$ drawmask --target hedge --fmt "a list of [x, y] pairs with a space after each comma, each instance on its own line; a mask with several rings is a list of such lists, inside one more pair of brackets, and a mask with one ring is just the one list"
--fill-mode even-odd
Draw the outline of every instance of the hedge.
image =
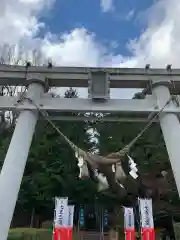
[[[52, 240], [52, 229], [44, 229], [26, 228], [18, 228], [14, 229], [10, 229], [9, 233], [8, 240]], [[74, 240], [78, 240], [79, 238], [77, 232], [73, 232], [73, 238]]]
[[51, 240], [52, 238], [52, 230], [45, 229], [41, 229], [25, 228], [18, 228], [14, 229], [11, 229], [9, 232], [8, 240]]

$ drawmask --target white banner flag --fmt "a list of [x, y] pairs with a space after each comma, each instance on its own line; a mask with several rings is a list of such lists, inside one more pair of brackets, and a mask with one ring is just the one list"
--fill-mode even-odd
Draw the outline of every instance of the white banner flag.
[[127, 229], [136, 227], [134, 225], [134, 215], [133, 208], [124, 207], [124, 228]]
[[67, 204], [68, 206], [68, 197], [55, 197], [55, 209], [56, 209], [57, 204], [60, 200], [64, 200]]
[[67, 225], [70, 227], [73, 227], [74, 213], [74, 205], [69, 205], [68, 208], [68, 221]]
[[55, 227], [61, 227], [59, 226], [65, 227], [67, 226], [67, 222], [68, 210], [68, 198], [55, 198]]
[[142, 228], [154, 228], [153, 216], [152, 205], [152, 199], [139, 199], [139, 206], [141, 218], [141, 224]]

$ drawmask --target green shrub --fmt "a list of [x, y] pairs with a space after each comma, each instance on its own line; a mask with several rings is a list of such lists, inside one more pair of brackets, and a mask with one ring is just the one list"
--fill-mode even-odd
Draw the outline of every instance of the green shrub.
[[26, 228], [28, 229], [22, 228], [19, 228], [15, 229], [11, 229], [9, 232], [8, 240], [51, 240], [52, 238], [52, 230], [42, 229], [36, 229]]
[[[14, 229], [10, 229], [9, 233], [8, 240], [52, 240], [52, 229], [42, 229], [24, 228], [18, 228]], [[79, 236], [77, 232], [74, 232], [73, 235], [73, 240], [78, 240], [79, 238]]]

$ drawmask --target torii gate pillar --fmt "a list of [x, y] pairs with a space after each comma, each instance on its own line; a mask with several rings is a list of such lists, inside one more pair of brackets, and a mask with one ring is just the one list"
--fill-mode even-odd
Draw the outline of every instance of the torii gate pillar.
[[[0, 240], [7, 240], [8, 233], [12, 219], [22, 179], [30, 147], [35, 128], [38, 118], [38, 113], [26, 110], [24, 110], [19, 117], [9, 146], [0, 175]], [[27, 96], [32, 99], [36, 100], [35, 99], [40, 97], [40, 94], [44, 92], [43, 84], [37, 82], [32, 80], [32, 82], [29, 86]]]
[[[180, 196], [180, 144], [180, 123], [178, 118], [176, 114], [174, 113], [161, 113], [159, 117], [160, 124], [164, 138], [169, 157], [174, 176], [179, 196]], [[168, 86], [171, 83], [167, 81], [157, 81], [153, 83], [153, 87], [152, 92], [157, 101], [157, 106], [158, 106], [160, 110], [167, 102], [170, 98], [171, 97], [170, 92]], [[171, 101], [168, 106], [172, 106], [174, 103]]]

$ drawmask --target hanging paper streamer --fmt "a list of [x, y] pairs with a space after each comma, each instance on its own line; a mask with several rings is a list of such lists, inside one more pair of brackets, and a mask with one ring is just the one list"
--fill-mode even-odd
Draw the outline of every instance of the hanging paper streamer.
[[128, 240], [135, 240], [135, 231], [134, 216], [133, 208], [130, 208], [124, 207], [124, 227], [125, 239]]
[[127, 155], [129, 160], [129, 164], [130, 170], [129, 174], [133, 177], [131, 178], [137, 179], [138, 177], [137, 171], [138, 173], [137, 165], [132, 158], [128, 155]]
[[139, 199], [139, 206], [141, 221], [141, 232], [142, 240], [155, 240], [155, 236], [154, 223], [153, 218], [152, 203], [152, 199]]

